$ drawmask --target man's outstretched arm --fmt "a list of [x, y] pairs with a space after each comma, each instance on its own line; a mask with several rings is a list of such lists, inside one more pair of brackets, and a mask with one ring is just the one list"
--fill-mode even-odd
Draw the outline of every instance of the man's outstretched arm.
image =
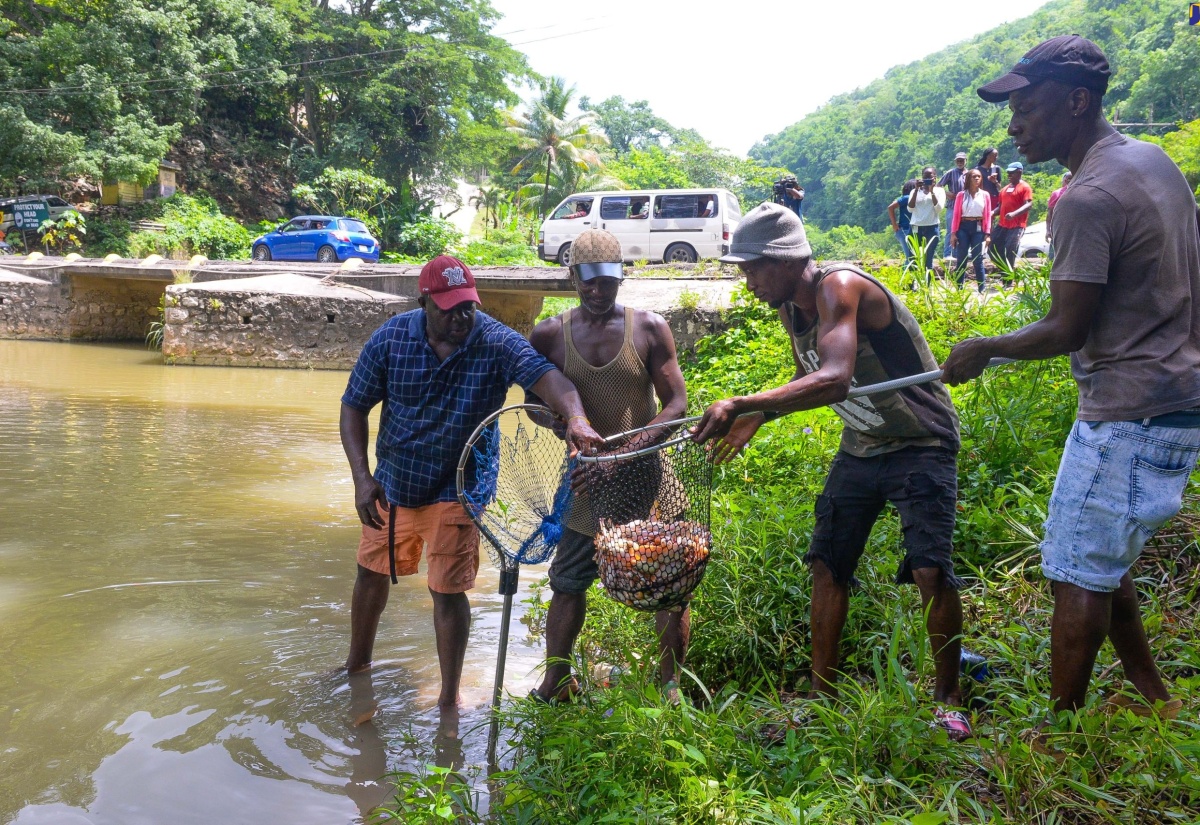
[[943, 382], [956, 386], [979, 376], [992, 358], [1008, 358], [1020, 360], [1040, 360], [1078, 351], [1086, 341], [1104, 292], [1104, 284], [1074, 281], [1050, 281], [1051, 305], [1045, 317], [1014, 332], [999, 336], [967, 339], [956, 344], [943, 365]]
[[821, 407], [844, 401], [850, 389], [856, 361], [857, 341], [857, 319], [860, 300], [867, 282], [849, 273], [836, 273], [823, 281], [817, 296], [819, 327], [817, 345], [820, 368], [782, 386], [751, 395], [725, 399], [710, 406], [697, 426], [693, 438], [700, 443], [723, 436], [730, 430], [738, 416], [748, 413], [770, 411], [791, 412]]

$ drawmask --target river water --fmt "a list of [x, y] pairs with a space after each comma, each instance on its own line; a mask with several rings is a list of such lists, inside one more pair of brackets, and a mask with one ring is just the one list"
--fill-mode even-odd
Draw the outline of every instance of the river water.
[[[464, 708], [459, 718], [441, 718], [435, 708], [439, 679], [424, 571], [393, 588], [375, 649], [377, 666], [369, 676], [351, 679], [330, 672], [346, 658], [358, 523], [336, 425], [345, 372], [170, 367], [138, 347], [0, 341], [0, 823], [66, 825], [281, 823], [292, 825], [352, 823], [391, 794], [385, 773], [433, 764], [459, 767], [481, 787], [500, 610], [496, 572], [485, 554], [472, 604], [473, 625], [463, 681]], [[516, 620], [530, 584], [541, 572], [524, 572], [516, 601], [506, 687], [517, 696], [532, 687], [542, 652]]]

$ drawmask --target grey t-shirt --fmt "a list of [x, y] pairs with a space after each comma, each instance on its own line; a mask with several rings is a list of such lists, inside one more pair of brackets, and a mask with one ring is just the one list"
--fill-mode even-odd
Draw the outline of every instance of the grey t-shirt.
[[1181, 171], [1158, 146], [1117, 134], [1101, 140], [1089, 150], [1055, 208], [1055, 258], [1050, 279], [1105, 284], [1105, 290], [1086, 343], [1070, 357], [1079, 392], [1079, 420], [1112, 421], [1140, 419], [1200, 405], [1200, 240], [1195, 199]]

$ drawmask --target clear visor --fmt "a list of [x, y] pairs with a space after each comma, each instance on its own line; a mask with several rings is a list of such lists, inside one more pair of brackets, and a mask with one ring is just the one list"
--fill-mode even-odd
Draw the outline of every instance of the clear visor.
[[576, 274], [581, 280], [588, 281], [598, 277], [609, 277], [623, 280], [623, 264], [619, 262], [598, 262], [596, 263], [585, 263], [572, 265]]

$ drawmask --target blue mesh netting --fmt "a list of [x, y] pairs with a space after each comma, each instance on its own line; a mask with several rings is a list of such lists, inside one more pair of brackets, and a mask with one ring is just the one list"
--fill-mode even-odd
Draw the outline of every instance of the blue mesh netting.
[[485, 430], [472, 449], [473, 463], [468, 468], [474, 477], [463, 492], [468, 508], [481, 525], [483, 534], [495, 551], [520, 564], [534, 564], [546, 562], [553, 553], [563, 533], [565, 515], [573, 496], [568, 477], [574, 463], [568, 459], [564, 442], [548, 429], [537, 425], [523, 415], [513, 415], [516, 423], [507, 434], [494, 424]]

